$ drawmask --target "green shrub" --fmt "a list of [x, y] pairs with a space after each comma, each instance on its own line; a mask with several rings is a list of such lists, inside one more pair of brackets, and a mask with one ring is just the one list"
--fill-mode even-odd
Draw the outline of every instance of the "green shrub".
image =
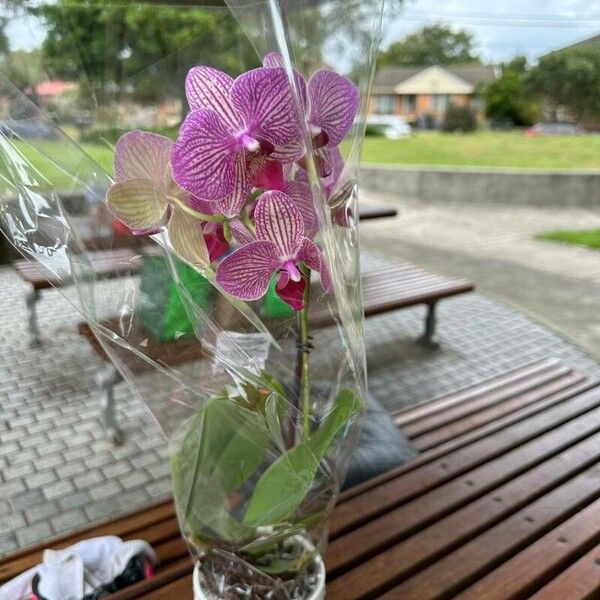
[[380, 125], [371, 124], [367, 124], [365, 128], [365, 136], [372, 137], [379, 137], [383, 136], [383, 127]]
[[475, 112], [469, 106], [457, 106], [452, 104], [448, 106], [442, 126], [442, 130], [446, 132], [474, 132], [477, 128], [477, 120]]

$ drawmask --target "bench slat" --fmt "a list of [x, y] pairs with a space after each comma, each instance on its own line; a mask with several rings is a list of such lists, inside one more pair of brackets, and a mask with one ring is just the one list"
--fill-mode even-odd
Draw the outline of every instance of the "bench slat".
[[[494, 568], [509, 553], [515, 553], [580, 508], [598, 497], [597, 462], [600, 458], [600, 433], [592, 440], [588, 439], [564, 454], [500, 488], [366, 562], [328, 585], [328, 600], [357, 600], [369, 593], [385, 599], [432, 600], [471, 584], [476, 576], [486, 569]], [[546, 494], [535, 501], [540, 492]], [[581, 474], [581, 469], [587, 465], [588, 469]], [[497, 526], [498, 519], [505, 519]]]
[[421, 451], [425, 451], [488, 423], [522, 408], [535, 401], [542, 395], [548, 395], [568, 388], [584, 380], [585, 376], [577, 372], [566, 371], [565, 373], [560, 373], [552, 380], [546, 383], [541, 381], [539, 385], [524, 387], [522, 391], [506, 398], [488, 399], [473, 407], [472, 411], [458, 417], [449, 422], [445, 422], [436, 428], [414, 435], [410, 434], [411, 443]]
[[[600, 542], [600, 530], [589, 526], [594, 523], [600, 523], [600, 499], [591, 504], [498, 568], [459, 595], [456, 600], [515, 600], [530, 595], [559, 574], [585, 552]], [[600, 564], [596, 572], [596, 582], [600, 586]], [[593, 579], [588, 579], [587, 583], [593, 583]], [[596, 552], [600, 560], [600, 551]], [[554, 596], [566, 598], [570, 596]]]
[[[577, 443], [596, 429], [584, 415], [489, 462], [454, 479], [358, 528], [354, 529], [347, 534], [337, 538], [330, 544], [327, 564], [330, 574], [334, 574], [355, 564], [431, 525], [436, 521], [458, 510], [484, 494], [501, 495], [506, 506], [506, 496], [510, 493], [524, 492], [529, 493], [534, 490], [533, 483], [554, 478], [556, 469], [560, 470], [564, 459], [570, 452], [564, 450]], [[484, 511], [487, 505], [488, 498], [478, 501]], [[580, 449], [575, 455], [582, 457]]]
[[397, 426], [402, 426], [427, 416], [438, 413], [450, 407], [467, 402], [482, 395], [527, 378], [532, 375], [557, 368], [561, 363], [556, 359], [544, 359], [523, 367], [519, 367], [501, 375], [489, 379], [485, 381], [449, 394], [441, 396], [420, 404], [400, 409], [393, 413], [394, 420]]
[[600, 569], [600, 544], [557, 577], [550, 583], [532, 596], [529, 600], [597, 600], [600, 596], [600, 577], [598, 573]]
[[332, 539], [414, 498], [419, 496], [459, 475], [475, 468], [548, 431], [593, 409], [600, 404], [600, 387], [597, 386], [574, 397], [569, 400], [499, 431], [493, 436], [487, 436], [463, 447], [446, 456], [442, 456], [407, 473], [401, 478], [392, 479], [376, 487], [365, 491], [345, 502], [338, 504], [330, 522], [330, 530]]

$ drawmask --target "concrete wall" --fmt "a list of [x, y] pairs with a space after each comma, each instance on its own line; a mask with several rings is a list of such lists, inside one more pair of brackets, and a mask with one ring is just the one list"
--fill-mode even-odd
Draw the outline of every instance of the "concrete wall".
[[381, 165], [365, 165], [360, 169], [361, 187], [366, 190], [419, 199], [424, 201], [461, 202], [472, 202], [540, 206], [600, 208], [600, 171], [561, 171], [435, 167], [404, 167]]

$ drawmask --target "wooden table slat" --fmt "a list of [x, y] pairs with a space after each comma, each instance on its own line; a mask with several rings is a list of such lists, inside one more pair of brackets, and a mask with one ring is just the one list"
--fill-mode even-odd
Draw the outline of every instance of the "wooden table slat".
[[494, 421], [498, 418], [508, 415], [528, 405], [537, 401], [542, 394], [545, 396], [571, 388], [576, 384], [585, 380], [585, 375], [575, 372], [568, 372], [547, 384], [539, 387], [531, 392], [513, 396], [504, 402], [498, 401], [475, 413], [469, 415], [461, 419], [447, 424], [439, 428], [411, 439], [411, 443], [420, 451], [425, 451], [452, 440], [463, 434]]
[[529, 376], [561, 367], [561, 363], [556, 359], [544, 359], [493, 377], [482, 382], [422, 403], [414, 406], [409, 406], [398, 410], [393, 413], [394, 420], [397, 426], [402, 426], [443, 411], [458, 404], [467, 403], [475, 398], [528, 378]]
[[418, 470], [408, 472], [401, 478], [390, 480], [375, 488], [368, 490], [346, 502], [339, 504], [330, 522], [330, 530], [333, 538], [410, 500], [468, 471], [473, 469], [550, 430], [591, 410], [600, 404], [600, 387], [595, 387], [578, 395], [568, 402], [564, 402], [499, 431], [493, 436], [488, 436], [457, 450], [446, 456], [442, 456], [422, 466]]
[[[459, 595], [455, 600], [516, 600], [530, 595], [570, 566], [573, 562], [600, 542], [600, 529], [591, 527], [590, 524], [600, 524], [600, 500], [595, 500], [591, 504], [557, 527], [533, 544], [506, 562]], [[600, 585], [600, 566], [596, 575]]]
[[482, 394], [477, 398], [463, 404], [447, 408], [443, 411], [423, 418], [418, 421], [403, 426], [402, 430], [411, 439], [421, 436], [460, 420], [482, 410], [516, 397], [520, 397], [525, 393], [573, 373], [573, 369], [563, 366], [558, 366], [554, 369], [533, 375], [528, 378], [503, 387], [487, 394]]
[[[597, 429], [597, 423], [591, 423], [587, 414], [579, 418], [477, 468], [429, 492], [334, 540], [330, 545], [327, 565], [331, 573], [335, 573], [372, 555], [392, 545], [450, 515], [450, 519], [455, 519], [464, 506], [467, 511], [482, 509], [479, 518], [483, 518], [492, 505], [494, 515], [508, 506], [508, 497], [516, 498], [533, 493], [554, 481], [566, 461], [573, 456], [571, 467], [577, 469], [595, 443], [600, 442], [600, 435], [593, 438], [593, 442], [584, 439]], [[500, 506], [496, 506], [496, 497], [501, 497], [503, 501]], [[465, 523], [463, 527], [470, 527], [473, 523]], [[595, 414], [600, 418], [600, 407]], [[462, 528], [459, 523], [457, 531]]]
[[426, 600], [433, 600], [441, 594], [458, 593], [543, 536], [549, 531], [585, 507], [600, 496], [600, 462], [593, 466], [546, 495], [529, 504], [511, 516], [455, 551], [423, 570], [382, 597], [388, 600], [399, 598]]
[[533, 595], [529, 600], [598, 600], [600, 596], [600, 544], [579, 560], [573, 565], [567, 569], [546, 586]]
[[[391, 600], [395, 598], [426, 600], [438, 597], [442, 585], [448, 590], [460, 584], [470, 585], [469, 574], [480, 572], [490, 562], [502, 559], [510, 547], [520, 551], [519, 541], [530, 540], [535, 531], [551, 527], [600, 495], [598, 482], [600, 453], [600, 434], [593, 443], [583, 442], [552, 464], [552, 469], [541, 467], [517, 480], [471, 504], [367, 561], [328, 585], [328, 600], [358, 600], [368, 594], [385, 594], [380, 597]], [[582, 473], [581, 468], [589, 467]]]

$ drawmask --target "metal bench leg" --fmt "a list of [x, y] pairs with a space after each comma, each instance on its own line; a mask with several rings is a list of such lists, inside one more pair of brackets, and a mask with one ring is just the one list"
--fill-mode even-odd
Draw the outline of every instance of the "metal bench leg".
[[113, 365], [109, 365], [96, 376], [96, 384], [100, 392], [102, 411], [105, 430], [108, 437], [115, 445], [121, 445], [123, 441], [123, 434], [116, 421], [115, 406], [114, 385], [120, 382], [122, 378], [118, 370]]
[[435, 303], [428, 304], [428, 310], [425, 321], [425, 329], [423, 334], [419, 340], [423, 344], [433, 348], [439, 347], [439, 343], [438, 343], [433, 339], [435, 334], [436, 324], [436, 309], [437, 303], [433, 302]]
[[25, 300], [28, 311], [28, 322], [30, 337], [30, 344], [33, 348], [41, 345], [41, 338], [38, 323], [36, 305], [40, 297], [40, 291], [37, 289], [33, 289], [25, 295]]

